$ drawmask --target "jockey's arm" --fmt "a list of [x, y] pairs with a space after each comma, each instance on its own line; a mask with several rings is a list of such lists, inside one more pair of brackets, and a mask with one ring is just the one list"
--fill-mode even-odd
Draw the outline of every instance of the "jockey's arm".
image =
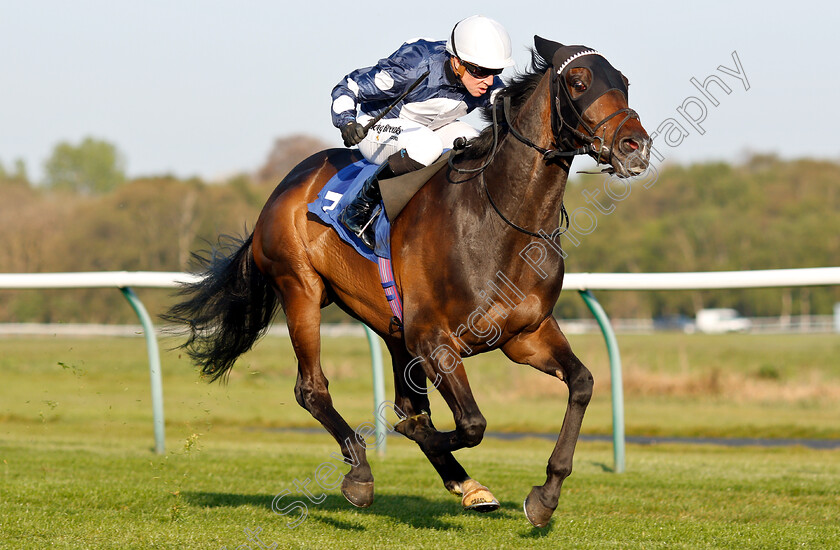
[[332, 90], [332, 104], [331, 113], [333, 125], [339, 128], [356, 119], [358, 107], [364, 103], [368, 115], [374, 115], [386, 107], [412, 84], [422, 71], [415, 61], [406, 58], [401, 49], [390, 57], [382, 59], [375, 66], [355, 70], [346, 76]]

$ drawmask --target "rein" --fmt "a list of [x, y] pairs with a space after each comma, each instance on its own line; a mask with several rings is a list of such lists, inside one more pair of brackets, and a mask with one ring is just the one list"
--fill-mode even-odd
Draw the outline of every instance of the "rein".
[[[518, 231], [533, 237], [542, 238], [549, 238], [550, 236], [544, 233], [536, 233], [520, 226], [505, 216], [492, 198], [484, 176], [484, 171], [493, 161], [498, 149], [499, 130], [501, 125], [497, 115], [498, 109], [494, 102], [492, 109], [493, 146], [486, 161], [480, 167], [472, 169], [464, 169], [456, 167], [453, 161], [455, 155], [450, 155], [448, 162], [450, 169], [459, 173], [478, 173], [480, 182], [489, 202], [499, 217], [507, 224]], [[503, 105], [506, 124], [511, 133], [520, 141], [540, 152], [545, 160], [550, 162], [560, 157], [573, 157], [580, 154], [586, 154], [590, 151], [590, 147], [583, 147], [568, 151], [561, 151], [557, 149], [549, 150], [540, 147], [521, 135], [510, 122], [510, 96], [504, 96]], [[570, 219], [564, 203], [561, 202], [561, 221], [558, 228], [563, 227], [559, 234], [563, 234], [569, 229]], [[467, 147], [465, 142], [456, 143], [452, 145], [456, 152]]]
[[[470, 169], [464, 169], [456, 167], [453, 162], [454, 155], [450, 155], [448, 160], [449, 168], [459, 173], [479, 173], [479, 180], [489, 202], [499, 217], [510, 226], [520, 232], [538, 238], [547, 238], [546, 234], [533, 232], [518, 225], [505, 216], [492, 198], [484, 176], [484, 171], [493, 161], [497, 152], [500, 125], [497, 114], [498, 110], [494, 102], [492, 109], [493, 146], [485, 163], [478, 168]], [[543, 157], [550, 161], [559, 156], [567, 156], [572, 157], [579, 154], [584, 154], [588, 153], [588, 148], [581, 148], [570, 151], [545, 150], [520, 135], [509, 122], [507, 125], [513, 135], [530, 146], [543, 153]], [[568, 230], [570, 223], [569, 216], [564, 203], [561, 202], [561, 223], [558, 225], [565, 228], [559, 234], [564, 234]], [[509, 120], [510, 96], [504, 96], [504, 107], [506, 120]], [[456, 151], [463, 150], [466, 146], [465, 142], [456, 142], [453, 147]]]
[[[536, 233], [521, 227], [507, 218], [498, 207], [491, 196], [484, 177], [484, 172], [479, 173], [480, 182], [491, 205], [500, 218], [509, 225], [518, 231], [533, 237], [544, 238], [549, 238], [552, 236], [545, 233]], [[569, 229], [570, 219], [564, 203], [561, 202], [561, 222], [558, 228], [563, 227], [563, 230], [558, 233], [561, 235]]]
[[[587, 154], [592, 151], [592, 140], [583, 140], [588, 142], [588, 145], [578, 148], [574, 148], [570, 150], [550, 149], [546, 149], [537, 145], [517, 131], [513, 126], [510, 112], [511, 104], [511, 99], [508, 95], [503, 98], [503, 105], [505, 120], [511, 133], [517, 140], [541, 153], [544, 159], [549, 162], [557, 158], [566, 157], [572, 157]], [[577, 134], [584, 136], [568, 125], [564, 123], [565, 126]], [[552, 108], [552, 122], [554, 126], [555, 108]], [[559, 132], [555, 134], [555, 144], [558, 140], [556, 139]], [[603, 124], [607, 119], [598, 124]]]

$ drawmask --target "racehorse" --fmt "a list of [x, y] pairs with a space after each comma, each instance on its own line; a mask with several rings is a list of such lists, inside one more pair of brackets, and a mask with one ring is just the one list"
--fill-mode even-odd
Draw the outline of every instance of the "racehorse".
[[[391, 222], [391, 245], [394, 277], [404, 301], [403, 324], [395, 323], [380, 284], [377, 265], [360, 255], [306, 210], [325, 184], [341, 168], [362, 158], [356, 149], [328, 149], [301, 161], [278, 185], [266, 203], [250, 236], [228, 255], [218, 252], [206, 259], [204, 276], [181, 289], [186, 298], [170, 310], [168, 318], [188, 323], [192, 331], [184, 347], [208, 379], [224, 377], [240, 355], [248, 350], [267, 328], [278, 305], [284, 310], [298, 366], [295, 399], [335, 438], [350, 469], [342, 480], [341, 491], [354, 506], [365, 507], [373, 502], [373, 478], [363, 443], [334, 407], [320, 362], [320, 309], [333, 302], [382, 337], [393, 360], [396, 409], [403, 413], [395, 429], [416, 443], [440, 475], [446, 490], [463, 496], [463, 507], [487, 512], [500, 506], [489, 490], [469, 476], [451, 453], [480, 444], [487, 424], [473, 397], [461, 358], [499, 348], [513, 362], [531, 366], [568, 384], [568, 403], [557, 442], [548, 462], [546, 483], [532, 488], [524, 503], [526, 518], [538, 528], [547, 525], [558, 503], [562, 482], [571, 472], [574, 451], [593, 386], [592, 374], [575, 355], [551, 313], [562, 288], [565, 258], [560, 245], [564, 190], [574, 155], [587, 154], [620, 178], [643, 174], [648, 165], [651, 140], [627, 102], [627, 79], [596, 51], [582, 46], [565, 46], [536, 36], [530, 69], [512, 78], [484, 114], [488, 124], [480, 135], [457, 149]], [[455, 430], [438, 432], [431, 421], [428, 392], [438, 390], [454, 415]]]

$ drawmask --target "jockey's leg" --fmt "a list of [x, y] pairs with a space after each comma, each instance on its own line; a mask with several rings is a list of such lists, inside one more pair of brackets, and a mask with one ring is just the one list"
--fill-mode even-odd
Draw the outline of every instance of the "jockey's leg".
[[453, 143], [455, 139], [462, 137], [468, 140], [478, 136], [479, 132], [471, 125], [461, 121], [457, 120], [453, 122], [435, 130], [434, 133], [442, 143], [443, 149], [449, 149], [453, 147]]
[[[394, 119], [383, 119], [374, 125], [359, 145], [359, 150], [366, 159], [375, 164], [383, 164], [392, 155], [404, 149], [409, 157], [425, 167], [438, 159], [443, 150], [443, 144], [436, 133], [428, 128], [416, 122], [405, 119], [396, 118]], [[370, 117], [364, 116], [359, 116], [359, 121], [362, 125], [370, 121]]]
[[[382, 166], [363, 185], [359, 193], [347, 207], [339, 214], [339, 221], [350, 231], [357, 236], [370, 248], [374, 249], [374, 226], [373, 221], [376, 216], [375, 208], [381, 200], [378, 182], [382, 179], [398, 176], [423, 167], [437, 159], [442, 151], [442, 144], [433, 131], [414, 122], [400, 119], [388, 119], [375, 124], [358, 147], [367, 160]], [[361, 117], [359, 122], [364, 124], [370, 117]]]

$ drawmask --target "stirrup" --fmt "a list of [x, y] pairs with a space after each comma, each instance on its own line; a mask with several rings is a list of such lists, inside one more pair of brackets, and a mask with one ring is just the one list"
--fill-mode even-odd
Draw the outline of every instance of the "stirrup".
[[[377, 204], [373, 212], [368, 220], [361, 228], [356, 235], [361, 240], [372, 250], [375, 248], [375, 241], [374, 224], [382, 210], [381, 204]], [[371, 231], [370, 235], [366, 234], [369, 228]]]
[[373, 212], [368, 220], [361, 228], [357, 236], [359, 236], [366, 231], [370, 225], [376, 220], [381, 211], [381, 205], [377, 204]]

